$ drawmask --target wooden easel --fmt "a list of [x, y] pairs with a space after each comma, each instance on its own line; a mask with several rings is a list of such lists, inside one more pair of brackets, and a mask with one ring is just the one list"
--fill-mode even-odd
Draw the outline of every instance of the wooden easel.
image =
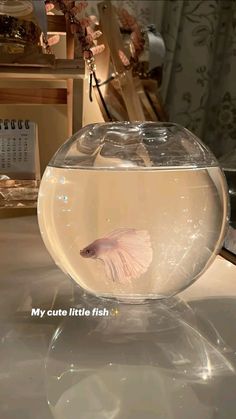
[[[103, 42], [110, 55], [105, 57], [109, 61], [109, 56], [113, 64], [114, 72], [117, 76], [115, 80], [111, 81], [107, 90], [103, 86], [103, 93], [107, 100], [107, 108], [112, 102], [113, 109], [118, 116], [120, 121], [126, 119], [133, 121], [143, 120], [156, 121], [168, 121], [168, 116], [163, 105], [159, 94], [157, 81], [149, 79], [141, 79], [137, 76], [134, 77], [131, 69], [127, 69], [122, 62], [119, 56], [119, 50], [129, 58], [130, 53], [124, 45], [115, 11], [110, 0], [105, 0], [98, 4], [98, 8], [100, 17], [100, 24], [103, 35]], [[98, 59], [98, 63], [97, 67], [99, 78], [100, 78], [99, 70], [102, 57], [104, 53]], [[101, 80], [105, 80], [108, 78], [109, 66], [106, 66], [107, 72], [106, 76], [102, 75]], [[102, 110], [105, 121], [107, 116]]]
[[101, 30], [107, 42], [108, 48], [109, 46], [110, 55], [115, 71], [119, 76], [119, 81], [123, 99], [125, 103], [128, 115], [130, 121], [141, 121], [145, 119], [139, 96], [138, 95], [135, 87], [131, 69], [128, 71], [121, 61], [119, 55], [119, 51], [122, 51], [125, 55], [129, 55], [124, 46], [117, 19], [114, 12], [113, 6], [109, 0], [106, 0], [98, 4], [98, 8], [100, 17], [100, 22]]

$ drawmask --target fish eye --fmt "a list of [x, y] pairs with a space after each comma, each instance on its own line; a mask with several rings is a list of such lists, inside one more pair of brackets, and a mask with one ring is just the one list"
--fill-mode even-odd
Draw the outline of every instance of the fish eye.
[[90, 253], [90, 250], [88, 248], [85, 253], [88, 254]]

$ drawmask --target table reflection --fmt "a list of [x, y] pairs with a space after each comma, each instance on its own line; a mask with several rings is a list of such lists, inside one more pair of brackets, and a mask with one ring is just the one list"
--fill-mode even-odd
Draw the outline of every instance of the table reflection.
[[[214, 396], [221, 383], [230, 383], [231, 389], [236, 385], [234, 353], [232, 347], [225, 342], [223, 334], [218, 331], [217, 326], [195, 302], [191, 307], [177, 298], [159, 302], [154, 301], [141, 305], [120, 304], [114, 307], [114, 303], [88, 299], [81, 301], [81, 306], [115, 309], [117, 314], [101, 318], [66, 318], [56, 330], [50, 346], [46, 362], [46, 378], [48, 402], [53, 415], [57, 419], [141, 419], [181, 419], [185, 418], [198, 419], [223, 418], [222, 413], [218, 416], [221, 407]], [[228, 414], [227, 419], [236, 418]], [[234, 414], [236, 406], [236, 401], [234, 401]]]

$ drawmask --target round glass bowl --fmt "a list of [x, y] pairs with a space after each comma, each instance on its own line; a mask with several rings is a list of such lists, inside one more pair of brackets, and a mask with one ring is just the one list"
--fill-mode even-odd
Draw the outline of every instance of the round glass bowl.
[[49, 164], [44, 174], [40, 188], [38, 206], [39, 225], [45, 245], [58, 266], [86, 291], [100, 297], [116, 298], [123, 301], [142, 301], [146, 299], [171, 297], [185, 288], [197, 279], [213, 261], [223, 242], [227, 222], [228, 206], [227, 190], [224, 176], [215, 158], [196, 136], [182, 127], [171, 123], [123, 123], [92, 124], [84, 128], [62, 145]]

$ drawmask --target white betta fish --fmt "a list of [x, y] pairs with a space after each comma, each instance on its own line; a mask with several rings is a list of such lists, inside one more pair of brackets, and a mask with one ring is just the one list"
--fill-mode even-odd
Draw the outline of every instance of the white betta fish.
[[87, 258], [91, 258], [101, 260], [104, 264], [106, 274], [109, 279], [123, 283], [124, 283], [132, 279], [136, 279], [146, 272], [152, 261], [153, 253], [149, 233], [145, 230], [138, 230], [130, 228], [121, 228], [114, 231], [102, 238], [96, 240], [79, 252], [81, 256]]

